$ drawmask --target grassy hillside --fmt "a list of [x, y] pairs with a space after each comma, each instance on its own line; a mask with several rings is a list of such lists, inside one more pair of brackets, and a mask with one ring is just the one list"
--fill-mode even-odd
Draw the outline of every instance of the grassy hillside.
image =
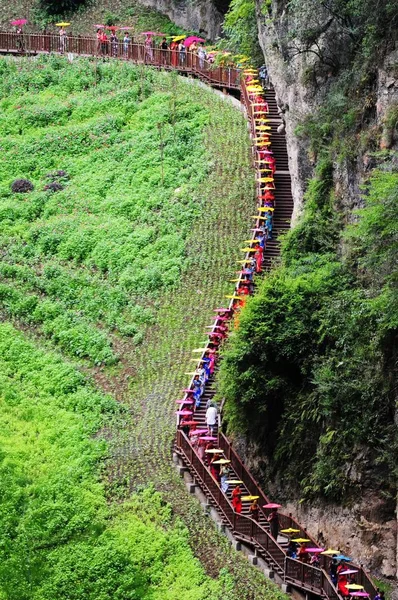
[[[83, 60], [70, 64], [60, 57], [34, 60], [1, 60], [2, 151], [0, 201], [2, 267], [0, 293], [1, 311], [2, 325], [3, 347], [14, 341], [0, 368], [3, 379], [2, 416], [5, 423], [1, 466], [10, 494], [4, 489], [7, 510], [2, 513], [3, 568], [0, 573], [3, 598], [65, 598], [66, 591], [77, 599], [107, 597], [228, 598], [237, 593], [246, 598], [278, 597], [282, 594], [232, 550], [187, 492], [171, 466], [171, 448], [175, 427], [175, 403], [193, 368], [191, 349], [203, 342], [205, 326], [231, 285], [227, 281], [237, 267], [239, 241], [247, 236], [247, 225], [254, 203], [247, 130], [243, 115], [202, 87], [168, 74], [124, 64], [99, 64]], [[35, 190], [20, 195], [9, 188], [17, 177], [31, 180]], [[196, 563], [187, 541], [204, 565]], [[170, 566], [159, 573], [160, 560]]]

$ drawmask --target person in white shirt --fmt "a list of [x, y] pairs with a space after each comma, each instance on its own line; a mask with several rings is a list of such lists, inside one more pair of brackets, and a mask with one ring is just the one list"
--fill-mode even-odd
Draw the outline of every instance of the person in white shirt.
[[213, 406], [209, 406], [209, 407], [206, 412], [206, 422], [208, 430], [209, 435], [213, 435], [214, 430], [217, 423], [217, 408]]

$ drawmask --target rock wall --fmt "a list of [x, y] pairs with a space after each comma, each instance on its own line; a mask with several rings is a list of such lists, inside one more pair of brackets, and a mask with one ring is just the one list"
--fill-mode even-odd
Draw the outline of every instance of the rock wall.
[[179, 26], [199, 32], [207, 39], [214, 40], [221, 32], [221, 27], [223, 20], [223, 11], [226, 3], [220, 2], [213, 2], [210, 0], [140, 0], [140, 3], [146, 6], [151, 7], [166, 15]]
[[[289, 21], [288, 0], [256, 0], [259, 40], [263, 51], [271, 82], [275, 89], [278, 103], [282, 110], [285, 122], [294, 202], [293, 226], [302, 209], [304, 193], [309, 179], [313, 174], [316, 157], [311, 155], [307, 141], [296, 135], [295, 131], [306, 116], [316, 111], [324, 99], [333, 78], [332, 73], [324, 72], [318, 81], [307, 79], [316, 58], [310, 54], [297, 54], [293, 59], [287, 51], [287, 38], [295, 26]], [[391, 518], [391, 506], [387, 512], [381, 493], [375, 490], [373, 495], [368, 494], [354, 505], [347, 508], [336, 505], [317, 503], [304, 505], [293, 499], [286, 504], [290, 512], [320, 541], [336, 547], [360, 560], [372, 572], [390, 578], [398, 577], [398, 566], [397, 520]], [[385, 58], [377, 73], [374, 133], [382, 131], [381, 148], [390, 148], [398, 143], [386, 129], [386, 116], [391, 107], [398, 106], [398, 50], [393, 50]], [[373, 159], [365, 154], [355, 163], [335, 165], [335, 190], [340, 210], [344, 212], [347, 220], [353, 219], [352, 211], [361, 204], [360, 186], [365, 174], [375, 167]], [[247, 440], [241, 440], [241, 450], [252, 470], [267, 481], [266, 470], [262, 470], [262, 456]], [[332, 30], [320, 42], [325, 45], [335, 45], [332, 50], [344, 59], [345, 47], [337, 47]], [[269, 491], [273, 497], [289, 497], [288, 491], [278, 488], [277, 483]], [[294, 45], [294, 40], [289, 39], [289, 43]], [[395, 596], [398, 600], [398, 589]]]

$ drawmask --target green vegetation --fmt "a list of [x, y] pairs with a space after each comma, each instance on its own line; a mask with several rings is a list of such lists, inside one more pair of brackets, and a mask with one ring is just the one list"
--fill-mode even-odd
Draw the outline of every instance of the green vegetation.
[[226, 39], [221, 43], [221, 47], [241, 53], [249, 57], [253, 65], [259, 66], [263, 64], [264, 58], [258, 40], [258, 28], [256, 16], [256, 9], [254, 0], [232, 0], [224, 21], [223, 29]]
[[396, 264], [398, 222], [395, 208], [398, 198], [398, 174], [389, 172], [376, 172], [367, 183], [364, 209], [360, 210], [358, 222], [345, 228], [342, 254], [333, 192], [332, 165], [324, 160], [309, 188], [305, 213], [298, 226], [286, 236], [282, 253], [282, 264], [260, 283], [258, 293], [248, 304], [241, 318], [239, 330], [233, 335], [221, 368], [221, 393], [227, 398], [226, 413], [230, 431], [242, 431], [259, 444], [267, 459], [267, 474], [271, 480], [278, 474], [291, 489], [308, 497], [315, 495], [346, 501], [364, 487], [383, 488], [383, 495], [392, 502], [396, 491], [396, 438], [394, 425], [396, 340], [398, 321], [397, 271]]
[[[136, 345], [142, 341], [146, 325], [153, 321], [156, 300], [165, 289], [174, 287], [190, 262], [185, 253], [185, 243], [193, 221], [199, 217], [202, 209], [198, 190], [206, 175], [208, 163], [203, 157], [203, 128], [210, 114], [196, 99], [189, 100], [175, 89], [154, 71], [144, 75], [142, 70], [123, 65], [95, 64], [82, 60], [73, 70], [60, 58], [42, 58], [34, 70], [26, 63], [2, 62], [2, 111], [0, 130], [4, 140], [0, 195], [1, 245], [3, 252], [1, 271], [0, 303], [6, 314], [36, 326], [70, 355], [88, 358], [96, 364], [111, 364], [117, 360], [111, 336], [131, 337]], [[28, 194], [13, 194], [10, 189], [11, 181], [19, 175], [30, 178], [36, 190]], [[50, 179], [62, 182], [63, 190], [54, 192], [45, 189]], [[66, 172], [61, 178], [55, 174], [58, 169]]]
[[122, 506], [107, 505], [103, 486], [99, 481], [100, 466], [106, 456], [106, 445], [104, 439], [90, 437], [101, 428], [108, 428], [114, 420], [119, 418], [124, 409], [111, 398], [96, 391], [76, 369], [64, 362], [55, 354], [38, 350], [10, 325], [0, 324], [1, 431], [0, 438], [0, 493], [1, 499], [0, 522], [0, 597], [8, 600], [102, 599], [112, 598], [131, 599], [216, 598], [228, 580], [226, 576], [218, 582], [208, 579], [189, 548], [186, 527], [172, 517], [171, 509], [154, 490], [148, 489], [134, 496]]

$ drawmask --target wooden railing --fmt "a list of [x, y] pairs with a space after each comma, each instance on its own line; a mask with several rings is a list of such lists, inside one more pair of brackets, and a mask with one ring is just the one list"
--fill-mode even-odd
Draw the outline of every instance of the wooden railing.
[[109, 41], [104, 45], [100, 44], [96, 38], [77, 36], [69, 36], [62, 40], [59, 35], [45, 34], [20, 34], [8, 32], [0, 32], [0, 50], [3, 52], [39, 54], [56, 53], [90, 56], [101, 58], [114, 58], [130, 60], [136, 63], [168, 69], [176, 70], [187, 74], [192, 73], [210, 85], [228, 89], [240, 89], [241, 79], [241, 72], [238, 68], [217, 66], [189, 51], [182, 53], [177, 50], [163, 50], [156, 47], [149, 47], [142, 43], [130, 42], [126, 44], [120, 39], [116, 44]]

